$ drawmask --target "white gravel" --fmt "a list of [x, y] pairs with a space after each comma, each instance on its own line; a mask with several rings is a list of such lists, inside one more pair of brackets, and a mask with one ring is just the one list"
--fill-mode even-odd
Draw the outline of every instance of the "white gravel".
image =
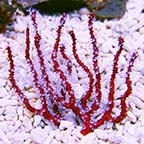
[[[129, 0], [127, 4], [127, 10], [123, 18], [108, 21], [106, 20], [103, 22], [95, 21], [94, 26], [95, 33], [100, 52], [99, 55], [99, 59], [100, 71], [107, 73], [102, 75], [102, 90], [103, 95], [107, 94], [107, 89], [105, 88], [109, 83], [109, 77], [111, 72], [113, 56], [118, 49], [117, 44], [117, 38], [121, 35], [125, 40], [125, 49], [120, 58], [119, 65], [120, 69], [125, 69], [127, 66], [127, 60], [133, 52], [137, 51], [138, 55], [131, 74], [133, 92], [127, 99], [127, 104], [128, 110], [126, 118], [120, 123], [115, 125], [115, 129], [110, 122], [109, 122], [90, 133], [84, 136], [80, 133], [81, 127], [74, 124], [72, 120], [66, 121], [61, 121], [59, 128], [48, 122], [38, 115], [35, 115], [27, 110], [24, 105], [15, 92], [11, 87], [11, 85], [8, 79], [8, 70], [9, 66], [8, 64], [6, 48], [8, 45], [11, 47], [14, 58], [16, 68], [15, 77], [20, 88], [24, 90], [24, 86], [30, 86], [30, 80], [31, 76], [28, 71], [24, 56], [25, 44], [25, 30], [28, 25], [31, 30], [31, 45], [34, 46], [33, 41], [33, 35], [34, 35], [32, 26], [31, 17], [17, 16], [14, 25], [14, 31], [9, 32], [9, 36], [0, 33], [0, 144], [130, 144], [144, 144], [144, 13], [140, 13], [144, 7], [144, 0]], [[91, 68], [91, 50], [90, 39], [87, 24], [88, 18], [82, 10], [82, 15], [74, 14], [68, 15], [67, 18], [66, 23], [62, 31], [61, 41], [65, 44], [67, 53], [71, 59], [74, 59], [71, 52], [71, 40], [67, 33], [68, 31], [73, 29], [76, 35], [77, 41], [77, 49], [81, 48], [81, 51], [78, 51], [81, 59], [86, 61], [83, 62]], [[51, 61], [49, 57], [50, 53], [51, 53], [56, 36], [56, 31], [60, 18], [59, 16], [40, 16], [38, 13], [37, 18], [39, 30], [42, 37], [41, 45], [43, 46], [43, 51], [48, 60]], [[78, 98], [82, 95], [87, 85], [87, 79], [82, 71], [78, 67], [79, 73], [76, 73], [76, 69], [73, 70], [72, 78], [73, 80], [73, 87]], [[117, 77], [116, 82], [117, 90], [114, 95], [118, 98], [125, 88], [124, 77], [125, 73], [121, 72]], [[27, 97], [35, 99], [36, 95], [32, 90], [25, 91]], [[59, 80], [50, 72], [52, 79], [56, 82]], [[31, 53], [36, 62], [35, 54], [36, 56], [34, 49]], [[102, 97], [103, 103], [106, 103], [105, 97]], [[82, 78], [78, 82], [78, 76]], [[38, 101], [37, 105], [40, 105]], [[59, 83], [56, 86], [58, 87]]]

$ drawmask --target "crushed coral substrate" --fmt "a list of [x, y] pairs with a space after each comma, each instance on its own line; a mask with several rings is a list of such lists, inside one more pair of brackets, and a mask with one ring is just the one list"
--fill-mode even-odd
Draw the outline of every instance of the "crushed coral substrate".
[[[127, 115], [123, 120], [115, 124], [111, 121], [107, 121], [95, 129], [94, 129], [85, 136], [81, 134], [82, 126], [80, 123], [82, 121], [74, 115], [72, 111], [68, 110], [62, 109], [62, 114], [65, 118], [65, 120], [61, 120], [58, 127], [54, 125], [51, 121], [45, 119], [42, 115], [31, 112], [26, 107], [11, 83], [10, 71], [10, 58], [8, 55], [8, 47], [10, 47], [15, 68], [14, 73], [14, 77], [18, 85], [21, 90], [29, 100], [31, 105], [37, 109], [41, 109], [41, 101], [38, 94], [40, 92], [33, 88], [33, 76], [25, 58], [27, 27], [29, 28], [30, 46], [29, 53], [36, 67], [35, 68], [38, 73], [40, 64], [35, 47], [34, 41], [35, 31], [33, 22], [30, 15], [26, 17], [19, 15], [16, 16], [16, 22], [13, 23], [14, 31], [9, 31], [5, 34], [0, 34], [0, 144], [125, 144], [129, 143], [136, 144], [144, 144], [144, 12], [143, 14], [144, 4], [143, 0], [129, 0], [127, 3], [127, 11], [123, 17], [124, 18], [101, 22], [96, 19], [93, 24], [94, 35], [95, 35], [99, 51], [98, 56], [98, 64], [101, 77], [101, 90], [102, 94], [101, 101], [100, 110], [92, 120], [96, 121], [99, 116], [107, 110], [110, 76], [111, 78], [114, 61], [113, 61], [116, 54], [119, 49], [118, 44], [118, 38], [121, 37], [124, 39], [123, 50], [118, 60], [118, 74], [116, 75], [115, 84], [114, 100], [115, 106], [112, 112], [112, 116], [121, 114], [120, 97], [126, 91], [127, 87], [125, 80], [128, 65], [133, 53], [138, 53], [130, 73], [130, 78], [132, 82], [132, 91], [126, 100]], [[68, 14], [61, 32], [60, 43], [61, 47], [65, 46], [65, 53], [59, 52], [59, 61], [60, 67], [63, 71], [68, 72], [67, 62], [72, 61], [73, 66], [71, 75], [68, 79], [71, 83], [75, 96], [78, 101], [88, 88], [89, 79], [84, 71], [78, 64], [73, 54], [72, 47], [72, 39], [68, 33], [74, 31], [76, 39], [76, 47], [77, 53], [84, 64], [92, 71], [92, 48], [91, 39], [89, 34], [88, 21], [89, 21], [88, 14], [81, 10], [79, 14]], [[53, 62], [51, 57], [57, 36], [57, 31], [62, 16], [41, 16], [37, 11], [36, 19], [38, 30], [41, 37], [40, 44], [43, 56], [45, 60], [47, 71], [51, 80], [51, 84], [56, 92], [60, 93], [61, 82], [58, 76], [54, 75]], [[90, 101], [87, 106], [90, 107]], [[49, 112], [53, 113], [51, 108]], [[62, 59], [66, 59], [65, 63]], [[37, 78], [41, 79], [41, 75]], [[54, 52], [52, 57], [55, 57]], [[48, 98], [48, 103], [50, 103]]]

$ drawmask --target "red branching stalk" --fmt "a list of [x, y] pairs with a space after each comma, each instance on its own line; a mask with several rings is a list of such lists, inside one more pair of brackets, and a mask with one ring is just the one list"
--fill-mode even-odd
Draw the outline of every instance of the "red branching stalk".
[[[26, 41], [25, 58], [28, 66], [29, 66], [33, 79], [33, 87], [39, 91], [40, 98], [42, 106], [38, 109], [32, 106], [29, 100], [22, 91], [17, 84], [15, 77], [15, 67], [11, 49], [8, 45], [7, 51], [9, 62], [9, 79], [12, 85], [16, 92], [27, 108], [27, 109], [36, 114], [42, 115], [46, 119], [52, 121], [55, 125], [59, 125], [61, 120], [67, 119], [61, 114], [61, 111], [65, 111], [67, 109], [72, 110], [79, 122], [81, 123], [82, 127], [81, 134], [85, 135], [92, 131], [96, 128], [102, 125], [107, 121], [111, 121], [114, 123], [118, 123], [124, 119], [126, 115], [127, 109], [126, 102], [126, 98], [131, 95], [132, 89], [132, 83], [130, 77], [130, 73], [137, 55], [136, 52], [132, 55], [127, 68], [126, 75], [126, 82], [127, 88], [123, 95], [120, 96], [121, 104], [120, 102], [121, 111], [119, 115], [114, 117], [112, 115], [112, 111], [114, 107], [115, 83], [116, 76], [118, 72], [118, 64], [119, 58], [123, 49], [124, 40], [121, 36], [118, 40], [119, 44], [118, 43], [119, 48], [114, 57], [113, 64], [112, 73], [110, 78], [108, 98], [108, 103], [104, 113], [99, 116], [93, 117], [101, 108], [100, 106], [101, 102], [102, 95], [101, 84], [101, 74], [100, 74], [98, 61], [99, 49], [97, 46], [97, 42], [94, 33], [93, 27], [94, 15], [92, 14], [89, 15], [88, 27], [91, 40], [92, 48], [92, 65], [93, 67], [91, 71], [82, 61], [79, 56], [77, 52], [77, 48], [76, 44], [77, 42], [75, 34], [73, 30], [68, 32], [72, 40], [72, 49], [73, 55], [75, 59], [78, 64], [82, 69], [88, 78], [88, 87], [83, 94], [80, 99], [77, 100], [74, 90], [68, 78], [71, 76], [73, 69], [73, 64], [71, 60], [65, 52], [66, 47], [60, 44], [62, 32], [66, 19], [66, 14], [63, 14], [60, 20], [60, 23], [57, 30], [57, 35], [54, 46], [52, 51], [51, 58], [53, 65], [54, 72], [59, 78], [61, 82], [60, 94], [56, 92], [54, 87], [51, 82], [50, 77], [47, 71], [42, 50], [40, 43], [41, 39], [41, 35], [39, 34], [38, 25], [36, 21], [36, 13], [34, 10], [31, 14], [32, 21], [35, 30], [34, 43], [35, 47], [39, 61], [39, 72], [36, 70], [35, 65], [30, 55], [30, 31], [28, 27], [26, 29]], [[67, 72], [61, 69], [58, 57], [58, 53], [61, 54], [63, 60], [66, 61]], [[40, 75], [41, 80], [42, 81], [38, 80]], [[43, 83], [40, 82], [43, 81]]]

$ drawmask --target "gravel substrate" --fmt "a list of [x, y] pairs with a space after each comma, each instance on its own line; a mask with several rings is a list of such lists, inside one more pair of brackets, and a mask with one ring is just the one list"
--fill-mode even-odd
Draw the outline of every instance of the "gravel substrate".
[[[120, 71], [115, 81], [116, 85], [115, 97], [116, 97], [115, 103], [119, 103], [118, 98], [126, 88], [125, 83], [125, 74], [124, 70], [128, 67], [128, 60], [133, 52], [137, 52], [138, 56], [135, 62], [131, 73], [132, 87], [132, 94], [126, 99], [127, 109], [127, 116], [119, 123], [114, 125], [110, 122], [106, 122], [106, 123], [85, 136], [80, 133], [81, 126], [78, 126], [73, 118], [69, 115], [69, 120], [61, 122], [59, 127], [54, 126], [51, 122], [45, 120], [42, 116], [36, 115], [27, 110], [25, 106], [12, 87], [8, 79], [9, 75], [8, 71], [9, 69], [9, 65], [6, 48], [7, 46], [11, 47], [15, 65], [15, 78], [19, 86], [28, 98], [32, 99], [32, 103], [34, 103], [36, 107], [40, 107], [39, 101], [35, 101], [36, 94], [34, 90], [30, 88], [31, 86], [31, 80], [32, 76], [26, 63], [24, 54], [25, 48], [25, 31], [27, 26], [30, 26], [31, 50], [32, 59], [35, 60], [35, 64], [38, 63], [33, 41], [34, 31], [30, 16], [16, 16], [16, 22], [13, 23], [14, 31], [9, 31], [8, 34], [0, 34], [0, 144], [130, 144], [144, 144], [144, 0], [129, 0], [127, 3], [127, 11], [123, 17], [124, 18], [101, 22], [96, 20], [93, 25], [98, 47], [99, 47], [99, 67], [102, 74], [102, 81], [101, 85], [103, 94], [102, 101], [103, 104], [107, 103], [107, 94], [109, 86], [109, 81], [113, 64], [113, 59], [115, 54], [118, 49], [117, 37], [121, 36], [125, 39], [124, 48], [125, 48], [119, 59], [119, 64]], [[61, 41], [65, 46], [67, 55], [73, 60], [74, 66], [72, 76], [73, 88], [77, 97], [79, 99], [87, 87], [87, 76], [77, 64], [72, 55], [71, 46], [72, 42], [70, 36], [68, 36], [68, 31], [73, 30], [75, 31], [77, 42], [77, 50], [80, 57], [91, 70], [92, 65], [91, 62], [91, 50], [90, 38], [88, 28], [88, 17], [85, 11], [80, 11], [81, 15], [77, 14], [71, 14], [67, 15], [67, 19], [62, 31]], [[59, 24], [60, 16], [42, 16], [37, 13], [37, 19], [39, 34], [40, 32], [42, 38], [41, 42], [42, 50], [47, 61], [50, 69], [52, 66], [50, 57], [52, 52], [56, 36], [56, 31]], [[50, 70], [49, 73], [54, 84], [55, 90], [60, 86], [59, 79]], [[119, 112], [118, 107], [114, 111]]]

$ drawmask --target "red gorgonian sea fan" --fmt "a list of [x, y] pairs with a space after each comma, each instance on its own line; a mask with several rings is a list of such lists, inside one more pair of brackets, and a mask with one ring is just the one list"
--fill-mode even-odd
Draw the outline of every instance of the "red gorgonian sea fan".
[[[132, 89], [132, 83], [130, 77], [130, 73], [132, 69], [135, 60], [138, 54], [134, 52], [129, 61], [129, 64], [127, 68], [125, 82], [127, 87], [124, 93], [120, 97], [120, 105], [119, 107], [121, 110], [119, 114], [113, 114], [113, 109], [115, 105], [114, 99], [115, 91], [115, 82], [116, 76], [118, 72], [118, 63], [120, 55], [123, 50], [123, 46], [124, 40], [122, 37], [119, 37], [118, 42], [119, 49], [116, 53], [114, 57], [113, 62], [112, 73], [110, 77], [109, 87], [109, 91], [107, 95], [108, 101], [107, 105], [103, 106], [101, 104], [102, 95], [101, 82], [101, 74], [99, 68], [98, 60], [99, 50], [94, 33], [93, 27], [94, 15], [92, 14], [89, 15], [88, 26], [92, 47], [92, 69], [91, 69], [83, 63], [78, 54], [76, 44], [77, 42], [75, 34], [73, 30], [69, 31], [70, 36], [72, 41], [72, 51], [74, 58], [79, 66], [87, 76], [88, 80], [87, 84], [87, 88], [81, 97], [82, 98], [77, 98], [71, 82], [69, 77], [70, 77], [73, 70], [73, 65], [72, 61], [68, 56], [65, 51], [66, 47], [60, 44], [62, 32], [66, 19], [66, 14], [62, 15], [59, 25], [57, 29], [57, 35], [51, 55], [51, 58], [53, 67], [53, 71], [59, 79], [61, 83], [59, 88], [59, 92], [55, 90], [54, 86], [52, 83], [51, 77], [48, 72], [46, 65], [45, 60], [40, 43], [41, 39], [41, 36], [38, 30], [38, 25], [36, 21], [36, 13], [34, 10], [31, 14], [34, 30], [35, 30], [34, 43], [37, 55], [39, 62], [38, 66], [35, 65], [31, 57], [30, 52], [30, 30], [28, 26], [26, 29], [26, 38], [25, 59], [30, 70], [33, 78], [33, 87], [35, 88], [41, 102], [41, 108], [37, 108], [32, 105], [30, 101], [26, 96], [24, 92], [19, 87], [15, 78], [15, 66], [14, 61], [11, 49], [8, 45], [7, 50], [9, 65], [9, 79], [15, 91], [18, 95], [25, 105], [27, 109], [36, 114], [42, 115], [46, 119], [53, 122], [54, 124], [58, 126], [61, 120], [67, 120], [66, 112], [71, 111], [75, 116], [76, 121], [79, 122], [82, 127], [81, 134], [85, 135], [92, 131], [96, 128], [104, 124], [105, 122], [110, 121], [114, 123], [118, 123], [123, 120], [127, 113], [126, 98], [131, 95]], [[58, 54], [60, 54], [65, 62], [66, 71], [64, 71], [60, 64], [60, 62], [58, 58]], [[39, 67], [39, 71], [38, 72], [36, 67]]]

